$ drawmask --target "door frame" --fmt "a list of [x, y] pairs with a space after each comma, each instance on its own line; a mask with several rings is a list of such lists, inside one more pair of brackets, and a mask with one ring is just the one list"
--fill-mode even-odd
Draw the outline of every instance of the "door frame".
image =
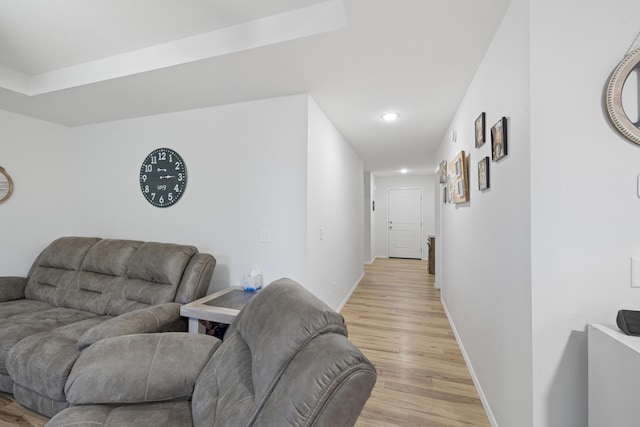
[[387, 203], [386, 220], [387, 250], [387, 258], [391, 258], [390, 251], [390, 232], [389, 228], [390, 212], [390, 207], [391, 199], [390, 195], [392, 190], [420, 190], [420, 232], [419, 230], [420, 238], [420, 259], [423, 260], [425, 259], [425, 247], [424, 224], [424, 191], [423, 187], [387, 187]]

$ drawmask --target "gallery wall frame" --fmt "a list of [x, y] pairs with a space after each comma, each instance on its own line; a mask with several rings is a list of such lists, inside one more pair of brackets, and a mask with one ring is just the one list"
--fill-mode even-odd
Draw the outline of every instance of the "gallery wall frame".
[[475, 147], [478, 148], [482, 146], [486, 141], [486, 133], [485, 129], [486, 125], [486, 116], [485, 112], [482, 112], [475, 121]]
[[498, 161], [508, 155], [507, 127], [507, 117], [501, 117], [499, 121], [491, 127], [491, 135], [492, 161]]
[[490, 188], [490, 159], [487, 155], [478, 163], [478, 188], [480, 191], [484, 191]]
[[454, 204], [463, 203], [469, 201], [468, 159], [464, 150], [458, 153], [449, 163], [449, 183], [448, 183], [450, 194], [452, 194], [452, 200]]

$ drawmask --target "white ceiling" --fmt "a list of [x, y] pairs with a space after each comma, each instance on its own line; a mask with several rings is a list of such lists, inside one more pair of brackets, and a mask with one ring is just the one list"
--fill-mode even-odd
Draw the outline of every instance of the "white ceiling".
[[[366, 170], [383, 174], [407, 168], [416, 173], [433, 172], [436, 161], [432, 154], [443, 136], [508, 5], [510, 0], [156, 0], [0, 0], [0, 108], [58, 123], [73, 126], [300, 93], [309, 93], [363, 159]], [[383, 123], [379, 116], [389, 109], [401, 113], [397, 123]]]

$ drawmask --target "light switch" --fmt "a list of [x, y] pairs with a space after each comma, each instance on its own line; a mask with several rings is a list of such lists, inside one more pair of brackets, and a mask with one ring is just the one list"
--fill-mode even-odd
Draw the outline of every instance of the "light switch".
[[262, 242], [270, 242], [271, 240], [271, 233], [269, 229], [260, 229], [259, 237], [259, 241]]
[[631, 287], [640, 288], [640, 258], [635, 257], [631, 257]]

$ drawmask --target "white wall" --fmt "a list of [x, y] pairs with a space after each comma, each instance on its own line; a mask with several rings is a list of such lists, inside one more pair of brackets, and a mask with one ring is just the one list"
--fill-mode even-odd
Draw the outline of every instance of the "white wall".
[[640, 289], [630, 289], [630, 256], [640, 256], [640, 201], [637, 195], [637, 177], [640, 172], [640, 147], [625, 141], [609, 127], [602, 106], [603, 89], [610, 73], [621, 60], [639, 31], [640, 2], [633, 0], [596, 1], [538, 0], [531, 2], [532, 237], [533, 359], [534, 411], [536, 426], [585, 426], [587, 422], [587, 359], [586, 326], [588, 322], [615, 324], [617, 309], [640, 309]]
[[427, 236], [435, 234], [435, 216], [434, 203], [435, 175], [403, 175], [401, 176], [385, 176], [375, 177], [374, 185], [374, 190], [376, 205], [376, 209], [372, 218], [372, 225], [374, 229], [372, 238], [373, 246], [373, 253], [374, 257], [388, 257], [388, 190], [392, 188], [421, 188], [423, 192], [423, 231], [422, 235], [423, 255], [423, 259], [428, 259]]
[[[210, 290], [239, 285], [242, 275], [249, 273], [254, 266], [263, 269], [265, 284], [284, 275], [306, 284], [306, 215], [307, 95], [300, 95], [147, 117], [73, 128], [74, 175], [80, 178], [76, 184], [78, 218], [74, 226], [75, 234], [172, 242], [196, 245], [202, 252], [212, 253], [218, 261]], [[188, 182], [184, 195], [178, 203], [168, 208], [158, 208], [151, 205], [141, 196], [138, 182], [139, 168], [146, 155], [154, 148], [170, 147], [182, 156], [187, 166]], [[272, 239], [270, 243], [259, 242], [260, 229], [269, 229]]]
[[10, 198], [0, 205], [0, 240], [2, 244], [0, 255], [0, 275], [25, 276], [35, 258], [48, 242], [62, 234], [70, 233], [70, 224], [68, 217], [71, 196], [74, 192], [74, 176], [68, 172], [73, 166], [73, 159], [68, 156], [70, 149], [69, 137], [70, 133], [68, 128], [0, 110], [0, 127], [2, 134], [0, 141], [0, 163], [14, 180], [14, 190]]
[[[442, 261], [442, 299], [493, 425], [526, 427], [532, 425], [532, 391], [530, 226], [529, 173], [530, 169], [529, 102], [528, 0], [514, 0], [511, 5], [467, 92], [451, 125], [457, 132], [457, 143], [452, 143], [445, 137], [438, 148], [436, 161], [451, 160], [461, 149], [469, 153], [470, 202], [457, 205], [437, 206], [438, 218], [436, 241], [440, 242]], [[509, 156], [490, 165], [491, 190], [483, 192], [478, 191], [477, 164], [484, 156], [491, 156], [489, 128], [503, 116], [508, 118]], [[474, 121], [483, 110], [487, 118], [487, 144], [475, 149]]]
[[307, 282], [316, 295], [336, 310], [343, 305], [363, 274], [364, 228], [363, 216], [364, 202], [363, 166], [361, 161], [350, 146], [311, 98], [309, 98], [308, 174], [307, 259], [308, 271]]

